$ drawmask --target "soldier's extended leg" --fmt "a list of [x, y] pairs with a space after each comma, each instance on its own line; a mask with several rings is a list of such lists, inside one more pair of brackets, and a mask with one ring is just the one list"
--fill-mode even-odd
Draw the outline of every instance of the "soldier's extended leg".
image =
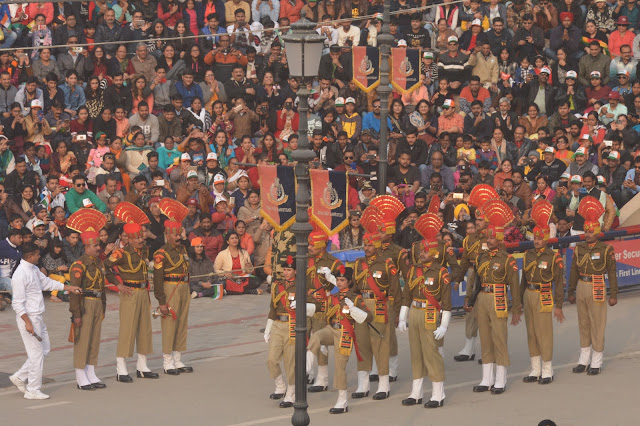
[[[329, 374], [328, 369], [328, 364], [326, 364], [328, 358], [325, 354], [323, 357], [325, 363], [323, 366], [321, 361], [322, 347], [326, 347], [334, 344], [332, 328], [330, 326], [326, 326], [321, 329], [314, 332], [312, 335], [308, 345], [308, 351], [318, 357], [319, 364], [318, 367], [318, 372], [313, 385], [307, 390], [310, 392], [320, 392], [328, 390], [328, 378]], [[309, 365], [307, 365], [307, 372], [309, 369]]]
[[[326, 327], [332, 331], [334, 351], [335, 366], [334, 375], [334, 386], [338, 391], [338, 398], [334, 407], [330, 409], [330, 413], [335, 414], [340, 414], [348, 411], [347, 386], [347, 376], [346, 371], [349, 358], [349, 355], [341, 353], [340, 343], [341, 333], [341, 329], [333, 329]], [[353, 348], [351, 352], [355, 352], [355, 348]]]
[[378, 388], [373, 398], [374, 399], [379, 400], [386, 399], [389, 395], [390, 391], [389, 372], [389, 359], [391, 334], [390, 330], [393, 325], [392, 323], [393, 319], [391, 319], [386, 323], [374, 323], [372, 324], [379, 332], [374, 331], [370, 333], [372, 352], [378, 366], [379, 378]]
[[[471, 309], [473, 311], [465, 313], [465, 346], [459, 351], [458, 355], [454, 356], [454, 360], [459, 361], [469, 361], [475, 359], [475, 345], [478, 333], [478, 325], [475, 313], [475, 309]], [[467, 292], [472, 291], [472, 286], [469, 286], [469, 282], [474, 283], [476, 279], [475, 269], [469, 268], [467, 275]]]
[[536, 315], [538, 307], [537, 299], [538, 300], [541, 293], [531, 290], [525, 290], [523, 301], [525, 321], [531, 364], [531, 370], [528, 376], [524, 377], [523, 380], [526, 383], [538, 382], [541, 374], [541, 355], [536, 336]]
[[474, 392], [481, 392], [488, 391], [495, 383], [494, 369], [495, 361], [494, 347], [492, 337], [492, 331], [491, 314], [495, 315], [494, 311], [494, 305], [493, 294], [479, 292], [474, 308], [475, 314], [478, 324], [478, 329], [481, 341], [482, 361], [483, 359], [482, 370], [482, 379], [481, 383], [473, 388]]
[[286, 391], [287, 386], [282, 375], [282, 371], [280, 366], [280, 362], [283, 358], [284, 346], [289, 341], [289, 331], [287, 323], [279, 321], [274, 321], [271, 330], [268, 346], [267, 366], [271, 377], [275, 382], [275, 391], [270, 395], [270, 399], [279, 399], [283, 397]]
[[594, 301], [592, 297], [587, 301], [587, 306], [589, 311], [592, 354], [591, 365], [586, 374], [593, 375], [599, 374], [602, 363], [604, 347], [607, 316], [607, 301]]
[[577, 286], [576, 293], [576, 297], [578, 320], [580, 343], [580, 356], [578, 362], [578, 366], [573, 369], [573, 372], [578, 373], [584, 372], [590, 363], [591, 355], [591, 346], [592, 342], [591, 335], [591, 321], [588, 304], [592, 300], [593, 294], [592, 284], [579, 280]]
[[136, 347], [138, 355], [137, 366], [137, 370], [136, 374], [138, 378], [151, 378], [155, 379], [160, 376], [156, 373], [152, 373], [147, 364], [146, 355], [153, 353], [152, 338], [151, 315], [151, 305], [148, 292], [145, 288], [138, 290], [134, 290], [134, 295], [136, 298], [136, 308], [138, 321], [138, 325], [136, 339]]
[[358, 360], [358, 386], [356, 392], [352, 393], [352, 398], [362, 398], [369, 395], [369, 386], [370, 388], [369, 374], [371, 370], [373, 357], [373, 353], [371, 345], [371, 334], [373, 331], [369, 330], [369, 327], [366, 322], [361, 324], [356, 323], [354, 327], [357, 341], [362, 358], [362, 360]]

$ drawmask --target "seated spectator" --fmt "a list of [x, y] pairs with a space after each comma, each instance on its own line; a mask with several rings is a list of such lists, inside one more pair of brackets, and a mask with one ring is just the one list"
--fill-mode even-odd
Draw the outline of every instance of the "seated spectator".
[[191, 246], [189, 252], [189, 271], [190, 279], [189, 284], [191, 292], [191, 298], [206, 297], [212, 297], [215, 293], [216, 289], [214, 288], [213, 284], [216, 279], [214, 275], [214, 267], [213, 263], [205, 253], [205, 246], [202, 238], [196, 237], [191, 239]]
[[226, 234], [225, 239], [227, 246], [216, 258], [214, 264], [214, 269], [217, 274], [223, 274], [226, 279], [225, 285], [225, 289], [228, 295], [249, 294], [262, 294], [262, 290], [259, 289], [260, 283], [255, 277], [251, 275], [254, 271], [248, 252], [240, 247], [240, 239], [237, 233], [232, 230]]

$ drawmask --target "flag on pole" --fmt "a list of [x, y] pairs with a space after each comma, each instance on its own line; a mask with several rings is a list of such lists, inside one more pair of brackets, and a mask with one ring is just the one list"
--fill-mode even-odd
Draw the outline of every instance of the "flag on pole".
[[344, 228], [348, 223], [348, 183], [347, 172], [343, 171], [338, 171], [320, 170], [310, 169], [311, 193], [311, 218], [328, 236], [332, 236]]
[[297, 186], [293, 167], [277, 165], [258, 165], [261, 193], [261, 215], [273, 226], [276, 231], [282, 231], [290, 227], [295, 221], [296, 206], [295, 201], [295, 197]]

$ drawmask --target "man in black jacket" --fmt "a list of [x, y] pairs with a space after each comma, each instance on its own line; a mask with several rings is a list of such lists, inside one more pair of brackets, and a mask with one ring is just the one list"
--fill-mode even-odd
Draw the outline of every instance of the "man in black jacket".
[[428, 153], [428, 149], [426, 143], [422, 140], [418, 140], [418, 131], [413, 125], [406, 131], [406, 137], [401, 139], [398, 143], [396, 151], [396, 162], [401, 154], [399, 153], [408, 152], [410, 155], [410, 165], [417, 167], [421, 171], [427, 167]]
[[232, 106], [232, 100], [239, 98], [244, 99], [246, 104], [249, 109], [255, 109], [256, 88], [253, 83], [253, 82], [245, 78], [245, 73], [243, 67], [237, 63], [233, 68], [232, 73], [232, 79], [224, 84], [226, 93], [229, 101], [229, 105]]
[[125, 109], [128, 114], [131, 111], [133, 104], [131, 89], [127, 86], [123, 86], [124, 76], [122, 72], [116, 72], [112, 77], [114, 83], [105, 90], [103, 95], [105, 106], [111, 109], [113, 114], [116, 107], [121, 106]]
[[[534, 102], [539, 106], [539, 115], [547, 115], [552, 114], [555, 110], [555, 100], [557, 93], [557, 89], [548, 83], [549, 76], [551, 75], [551, 70], [545, 66], [539, 72], [537, 80], [533, 80], [527, 85], [528, 87], [527, 106]], [[544, 102], [535, 102], [540, 99], [544, 99]], [[539, 92], [543, 92], [544, 93], [539, 95]]]
[[36, 172], [28, 171], [26, 161], [24, 157], [15, 157], [15, 168], [12, 172], [8, 174], [4, 182], [4, 189], [10, 196], [20, 194], [21, 191], [24, 185], [31, 185], [36, 186]]
[[318, 77], [324, 79], [329, 79], [333, 85], [335, 85], [340, 88], [344, 87], [344, 82], [352, 79], [352, 74], [351, 55], [348, 47], [342, 48], [337, 45], [332, 45], [330, 48], [330, 53], [321, 57], [318, 71]]
[[464, 133], [470, 135], [474, 142], [486, 140], [490, 140], [494, 129], [494, 124], [483, 111], [483, 103], [479, 100], [474, 100], [471, 104], [471, 114], [467, 114], [464, 119]]
[[553, 190], [557, 187], [560, 177], [567, 167], [563, 161], [555, 158], [555, 150], [551, 145], [544, 149], [543, 157], [543, 161], [538, 161], [534, 167], [531, 170], [527, 176], [528, 180], [531, 182], [535, 181], [536, 177], [540, 175], [548, 176]]

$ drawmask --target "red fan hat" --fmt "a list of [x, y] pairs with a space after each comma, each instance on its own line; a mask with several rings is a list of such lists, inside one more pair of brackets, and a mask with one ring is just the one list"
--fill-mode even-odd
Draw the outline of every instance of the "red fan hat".
[[392, 235], [396, 233], [396, 220], [405, 209], [405, 205], [396, 197], [389, 195], [382, 195], [376, 197], [370, 202], [370, 206], [376, 207], [380, 211], [385, 228], [384, 232], [387, 234]]
[[69, 217], [67, 221], [67, 227], [81, 234], [91, 231], [99, 232], [106, 224], [107, 220], [104, 214], [97, 210], [87, 208], [83, 208], [78, 210]]
[[553, 209], [552, 205], [545, 199], [539, 198], [534, 204], [531, 211], [531, 217], [536, 225], [534, 228], [533, 233], [535, 238], [540, 238], [546, 241], [550, 238], [550, 234], [549, 221], [551, 217]]
[[182, 229], [182, 227], [181, 223], [174, 221], [170, 220], [166, 220], [164, 223], [165, 227], [165, 232], [168, 233], [177, 235], [181, 233]]
[[182, 223], [188, 214], [188, 208], [183, 204], [173, 199], [167, 198], [162, 198], [158, 205], [163, 214], [173, 221], [180, 223]]
[[150, 224], [150, 221], [146, 214], [137, 206], [129, 202], [123, 201], [118, 204], [114, 210], [115, 217], [125, 223], [136, 223], [142, 225], [146, 224]]
[[513, 221], [514, 217], [512, 210], [504, 201], [496, 198], [488, 201], [481, 207], [481, 209], [486, 218], [489, 223], [489, 226], [487, 230], [487, 234], [501, 241], [504, 239], [504, 230], [506, 226]]
[[123, 229], [129, 238], [139, 238], [143, 237], [143, 233], [142, 226], [138, 223], [128, 223], [126, 224], [125, 224]]
[[427, 212], [430, 213], [437, 214], [440, 209], [441, 201], [438, 195], [433, 195], [430, 202]]
[[385, 232], [386, 234], [386, 227], [384, 224], [384, 218], [382, 214], [378, 208], [370, 205], [363, 212], [361, 218], [361, 224], [367, 232], [372, 234], [376, 233]]
[[435, 213], [425, 213], [416, 221], [415, 226], [416, 231], [423, 237], [422, 248], [429, 251], [432, 255], [437, 252], [438, 244], [437, 236], [444, 224]]
[[363, 237], [363, 242], [365, 245], [368, 244], [372, 244], [374, 247], [379, 248], [381, 247], [381, 235], [378, 233], [365, 233]]
[[81, 234], [81, 239], [83, 244], [86, 246], [86, 245], [99, 244], [100, 240], [99, 239], [99, 232], [93, 231], [86, 231]]
[[309, 245], [310, 245], [317, 248], [322, 248], [326, 247], [328, 238], [326, 234], [324, 232], [320, 231], [314, 231], [309, 234], [308, 241]]
[[601, 233], [600, 217], [606, 212], [599, 200], [592, 196], [585, 196], [580, 202], [577, 213], [585, 219], [584, 228], [584, 232], [591, 232], [597, 234]]

